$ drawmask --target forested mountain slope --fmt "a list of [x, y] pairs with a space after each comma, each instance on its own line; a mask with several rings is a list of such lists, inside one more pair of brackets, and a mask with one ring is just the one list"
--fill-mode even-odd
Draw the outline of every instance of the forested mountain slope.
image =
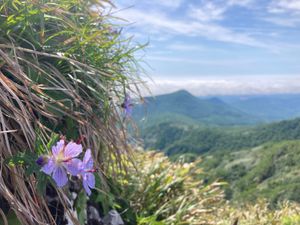
[[224, 126], [225, 125], [244, 125], [255, 124], [259, 122], [259, 119], [247, 113], [243, 112], [236, 108], [229, 105], [218, 98], [200, 99], [186, 91], [182, 90], [174, 93], [145, 98], [145, 105], [138, 105], [134, 108], [133, 117], [141, 126], [145, 127], [157, 124], [157, 122], [183, 122], [187, 124], [195, 124], [218, 125]]
[[259, 198], [267, 198], [269, 202], [273, 204], [283, 200], [290, 200], [300, 202], [300, 163], [300, 140], [295, 140], [293, 141], [284, 141], [276, 143], [269, 143], [253, 148], [232, 152], [229, 151], [225, 152], [220, 151], [211, 153], [204, 156], [200, 166], [207, 172], [204, 176], [208, 182], [218, 179], [228, 182], [226, 193], [228, 199], [232, 199], [241, 202], [250, 201], [254, 201]]
[[265, 125], [261, 125], [256, 127], [236, 128], [223, 128], [199, 126], [192, 126], [173, 123], [160, 123], [146, 129], [142, 132], [146, 148], [152, 148], [159, 149], [165, 152], [169, 155], [180, 154], [189, 152], [198, 154], [213, 151], [236, 150], [257, 146], [267, 142], [276, 142], [284, 140], [294, 140], [300, 138], [300, 119], [296, 119], [292, 120], [288, 120]]

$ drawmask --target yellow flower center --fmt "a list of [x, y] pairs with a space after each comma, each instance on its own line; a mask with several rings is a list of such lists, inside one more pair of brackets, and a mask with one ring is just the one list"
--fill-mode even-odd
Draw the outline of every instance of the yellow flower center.
[[58, 164], [60, 164], [65, 160], [64, 155], [64, 149], [61, 149], [59, 153], [56, 158], [57, 165]]

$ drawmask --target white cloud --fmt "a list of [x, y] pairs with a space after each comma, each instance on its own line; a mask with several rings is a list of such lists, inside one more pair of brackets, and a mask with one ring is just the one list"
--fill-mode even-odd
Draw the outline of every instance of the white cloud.
[[225, 6], [223, 7], [218, 6], [214, 4], [211, 2], [206, 2], [206, 3], [201, 6], [202, 7], [190, 6], [189, 14], [191, 17], [200, 21], [206, 21], [204, 22], [219, 20], [223, 19], [224, 14], [227, 9]]
[[300, 1], [298, 0], [273, 0], [269, 6], [269, 12], [274, 13], [282, 13], [289, 12], [296, 13], [300, 13]]
[[221, 20], [225, 18], [225, 13], [232, 7], [236, 6], [245, 7], [249, 7], [253, 2], [253, 0], [222, 0], [224, 1], [219, 1], [214, 3], [213, 1], [203, 1], [202, 4], [196, 5], [190, 5], [189, 10], [189, 16], [200, 21], [204, 21], [209, 22]]
[[268, 46], [245, 33], [238, 33], [231, 30], [225, 27], [215, 24], [198, 21], [193, 21], [185, 19], [180, 20], [172, 18], [165, 14], [159, 11], [149, 11], [146, 13], [140, 10], [131, 8], [131, 9], [124, 10], [119, 12], [118, 15], [122, 18], [126, 19], [134, 23], [134, 26], [138, 28], [140, 32], [145, 33], [159, 35], [169, 34], [176, 35], [180, 35], [196, 37], [204, 37], [210, 40], [213, 40], [238, 44], [265, 48], [269, 48]]
[[163, 62], [168, 62], [190, 64], [202, 65], [217, 66], [225, 66], [232, 67], [237, 65], [237, 64], [241, 66], [242, 65], [251, 65], [255, 64], [256, 61], [254, 60], [236, 59], [230, 60], [231, 59], [226, 60], [222, 59], [221, 61], [219, 60], [207, 60], [191, 58], [179, 57], [175, 57], [169, 56], [172, 54], [167, 55], [165, 52], [164, 55], [152, 55], [145, 58], [148, 60]]
[[159, 5], [167, 7], [170, 9], [175, 9], [179, 7], [180, 7], [180, 6], [183, 2], [183, 0], [148, 0], [145, 2], [157, 5]]
[[255, 0], [228, 0], [227, 3], [227, 4], [232, 6], [233, 5], [241, 6], [246, 7], [248, 7], [252, 5], [253, 2], [254, 4]]
[[260, 94], [283, 93], [299, 93], [300, 87], [300, 76], [261, 76], [233, 77], [209, 77], [195, 79], [189, 79], [177, 80], [172, 78], [170, 79], [154, 79], [154, 83], [150, 81], [148, 84], [151, 90], [153, 95], [157, 95], [166, 93], [170, 93], [182, 89], [184, 89], [188, 91], [197, 96], [214, 95], [224, 95], [247, 94]]
[[201, 45], [197, 45], [181, 43], [173, 43], [166, 46], [166, 47], [171, 50], [188, 51], [201, 51], [208, 50], [207, 47]]
[[131, 6], [138, 7], [142, 5], [144, 5], [152, 7], [152, 8], [155, 7], [157, 8], [162, 7], [166, 10], [173, 10], [179, 8], [185, 0], [141, 0], [116, 0], [116, 5], [126, 7]]
[[287, 27], [295, 27], [300, 25], [300, 17], [287, 17], [289, 18], [283, 17], [271, 17], [267, 18], [262, 19], [268, 22], [272, 23], [276, 25]]
[[263, 18], [264, 20], [272, 23], [279, 26], [291, 27], [295, 27], [300, 25], [300, 0], [273, 0], [268, 6], [268, 10], [269, 14], [271, 14], [269, 17]]

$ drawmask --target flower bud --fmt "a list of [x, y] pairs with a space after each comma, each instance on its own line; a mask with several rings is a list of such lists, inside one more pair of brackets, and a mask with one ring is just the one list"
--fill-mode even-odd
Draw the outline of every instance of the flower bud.
[[43, 155], [39, 157], [36, 161], [36, 163], [40, 166], [44, 166], [48, 161], [48, 157]]

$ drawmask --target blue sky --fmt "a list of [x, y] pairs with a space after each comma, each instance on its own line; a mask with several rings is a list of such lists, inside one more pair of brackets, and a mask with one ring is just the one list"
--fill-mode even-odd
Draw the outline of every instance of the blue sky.
[[125, 33], [129, 36], [133, 35], [136, 41], [142, 43], [149, 42], [148, 46], [142, 54], [143, 60], [151, 66], [145, 66], [147, 73], [155, 81], [149, 83], [154, 95], [174, 91], [178, 89], [186, 89], [197, 95], [240, 94], [300, 92], [300, 0], [216, 0], [212, 1], [204, 0], [118, 0], [114, 2], [118, 8], [112, 10], [113, 14], [126, 20]]

